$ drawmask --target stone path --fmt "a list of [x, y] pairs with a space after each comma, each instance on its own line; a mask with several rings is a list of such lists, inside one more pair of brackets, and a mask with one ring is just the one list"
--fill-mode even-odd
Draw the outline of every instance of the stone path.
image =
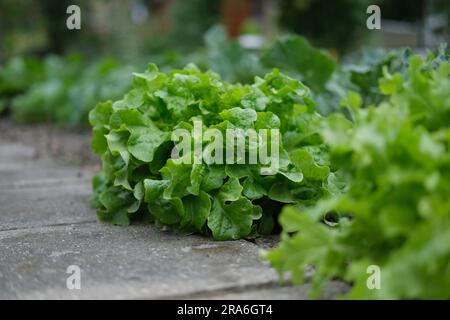
[[[181, 237], [157, 229], [151, 225], [135, 225], [128, 227], [119, 227], [97, 223], [94, 210], [89, 207], [90, 179], [96, 166], [82, 167], [63, 165], [53, 159], [36, 155], [38, 150], [31, 145], [20, 141], [11, 141], [0, 134], [0, 299], [174, 299], [306, 299], [309, 285], [279, 287], [277, 274], [259, 256], [259, 250], [274, 243], [273, 238], [261, 239], [254, 243], [245, 240], [225, 242], [216, 242], [200, 236]], [[65, 272], [71, 264], [81, 268], [81, 290], [68, 290], [65, 281], [71, 275]], [[330, 283], [325, 298], [346, 289], [341, 283]]]

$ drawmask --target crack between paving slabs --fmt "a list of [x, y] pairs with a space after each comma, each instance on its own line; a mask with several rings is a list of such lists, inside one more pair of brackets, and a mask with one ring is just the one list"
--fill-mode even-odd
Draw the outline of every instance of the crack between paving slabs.
[[17, 227], [0, 229], [0, 232], [21, 231], [33, 230], [46, 228], [51, 227], [56, 227], [73, 226], [86, 224], [90, 224], [99, 223], [95, 220], [85, 220], [87, 221], [74, 222], [66, 223], [50, 224], [38, 226], [22, 227]]
[[[281, 285], [279, 281], [275, 280], [271, 280], [263, 283], [258, 283], [242, 285], [233, 286], [208, 290], [200, 290], [196, 292], [185, 294], [176, 295], [171, 295], [158, 297], [158, 299], [174, 300], [197, 299], [201, 299], [217, 297], [228, 294], [234, 294], [243, 293], [251, 291], [285, 288], [294, 287], [294, 285], [288, 283]], [[146, 297], [142, 297], [139, 299], [146, 299]]]

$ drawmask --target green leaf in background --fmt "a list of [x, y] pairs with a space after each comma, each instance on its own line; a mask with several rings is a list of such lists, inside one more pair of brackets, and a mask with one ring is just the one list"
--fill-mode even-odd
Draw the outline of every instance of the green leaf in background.
[[261, 59], [264, 65], [270, 67], [276, 67], [298, 73], [303, 81], [309, 86], [314, 89], [322, 88], [330, 78], [336, 67], [335, 61], [330, 57], [316, 48], [310, 45], [308, 41], [302, 37], [291, 35], [287, 35], [277, 39], [273, 46], [264, 53]]
[[[8, 95], [13, 119], [19, 122], [51, 122], [65, 127], [87, 125], [89, 111], [100, 101], [117, 99], [129, 89], [131, 84], [131, 71], [129, 67], [119, 66], [117, 62], [111, 59], [103, 58], [91, 63], [86, 63], [78, 56], [66, 56], [68, 57], [49, 56], [41, 61], [29, 59], [13, 59], [5, 68], [0, 70], [0, 95]], [[10, 79], [14, 72], [18, 73], [14, 77], [20, 81]]]

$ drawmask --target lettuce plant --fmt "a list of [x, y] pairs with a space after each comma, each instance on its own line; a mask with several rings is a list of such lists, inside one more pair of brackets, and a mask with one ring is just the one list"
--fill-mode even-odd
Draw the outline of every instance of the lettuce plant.
[[[330, 186], [335, 186], [337, 179], [329, 170], [327, 154], [317, 129], [322, 117], [317, 114], [308, 88], [299, 81], [288, 77], [275, 70], [261, 78], [257, 77], [252, 85], [233, 84], [222, 82], [219, 76], [212, 72], [201, 72], [193, 65], [165, 74], [160, 72], [152, 63], [144, 73], [135, 73], [133, 88], [120, 101], [99, 103], [90, 113], [89, 117], [93, 130], [92, 149], [102, 157], [102, 168], [93, 181], [94, 193], [92, 204], [98, 211], [98, 216], [101, 221], [122, 225], [129, 224], [131, 219], [141, 219], [154, 222], [160, 226], [166, 226], [177, 232], [210, 234], [217, 240], [237, 239], [242, 237], [270, 233], [274, 225], [274, 218], [283, 203], [301, 203], [312, 205], [318, 199], [329, 192]], [[268, 175], [261, 174], [262, 164], [214, 163], [181, 163], [172, 157], [174, 147], [173, 132], [178, 129], [193, 131], [195, 121], [201, 121], [204, 130], [212, 128], [224, 133], [228, 129], [277, 129], [282, 137], [278, 145], [279, 165], [276, 171]], [[245, 147], [247, 151], [256, 147], [248, 142]], [[258, 151], [262, 146], [257, 144]]]
[[[443, 60], [436, 66], [432, 67], [419, 56], [409, 58], [407, 75], [386, 73], [379, 81], [379, 89], [387, 98], [377, 107], [360, 108], [361, 100], [354, 92], [345, 103], [351, 110], [352, 122], [337, 113], [323, 121], [321, 135], [329, 149], [331, 161], [339, 170], [335, 173], [344, 177], [345, 187], [338, 192], [326, 196], [311, 206], [300, 204], [285, 208], [280, 218], [283, 229], [282, 240], [279, 248], [264, 254], [281, 274], [289, 272], [293, 282], [304, 282], [305, 268], [312, 265], [315, 269], [312, 295], [317, 298], [326, 281], [336, 277], [354, 284], [347, 297], [368, 299], [377, 298], [387, 299], [410, 298], [450, 298], [450, 113], [450, 63]], [[374, 290], [367, 282], [374, 265], [380, 270], [380, 286]]]

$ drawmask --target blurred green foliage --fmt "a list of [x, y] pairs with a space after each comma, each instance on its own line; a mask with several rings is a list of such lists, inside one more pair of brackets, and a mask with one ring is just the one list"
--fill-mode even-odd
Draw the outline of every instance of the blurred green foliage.
[[[400, 21], [412, 23], [419, 34], [423, 32], [426, 16], [437, 15], [444, 15], [450, 22], [450, 2], [446, 0], [347, 0], [328, 1], [324, 0], [275, 0], [278, 8], [278, 23], [283, 28], [305, 36], [315, 45], [327, 48], [333, 48], [342, 53], [350, 52], [362, 44], [369, 42], [371, 34], [365, 26], [367, 17], [366, 10], [369, 5], [378, 5], [381, 9], [381, 19]], [[448, 35], [450, 31], [448, 23], [445, 30], [438, 31]]]
[[[145, 62], [125, 65], [113, 59], [101, 58], [90, 62], [78, 55], [58, 56], [49, 56], [43, 60], [32, 58], [14, 58], [0, 68], [0, 104], [2, 110], [9, 109], [14, 119], [23, 122], [53, 121], [61, 125], [72, 126], [86, 124], [88, 111], [99, 101], [119, 98], [131, 85], [131, 72], [150, 62], [157, 64], [161, 70], [167, 72], [174, 68], [181, 68], [190, 63], [195, 63], [202, 71], [211, 70], [217, 73], [227, 82], [247, 84], [252, 83], [255, 76], [262, 76], [275, 68], [304, 83], [311, 89], [311, 95], [320, 113], [327, 114], [341, 109], [341, 100], [345, 98], [349, 89], [361, 95], [364, 105], [378, 104], [382, 97], [377, 81], [383, 75], [384, 69], [390, 72], [405, 72], [410, 51], [401, 50], [365, 49], [347, 56], [343, 63], [339, 63], [326, 52], [312, 46], [305, 38], [294, 35], [285, 35], [278, 38], [271, 44], [260, 50], [247, 49], [241, 46], [237, 40], [228, 40], [224, 27], [217, 25], [207, 31], [204, 37], [204, 48], [185, 54], [173, 50], [147, 56]], [[438, 57], [446, 59], [448, 52], [443, 46]]]
[[41, 122], [50, 121], [59, 125], [72, 126], [87, 124], [87, 114], [98, 101], [120, 97], [131, 86], [131, 67], [121, 66], [116, 60], [104, 58], [92, 63], [85, 62], [80, 56], [73, 55], [64, 57], [51, 55], [43, 60], [24, 58], [14, 58], [6, 66], [0, 70], [0, 95], [3, 108], [9, 107], [13, 119], [19, 122]]
[[[418, 55], [412, 55], [405, 59], [405, 67], [393, 74], [384, 67], [383, 76], [377, 80], [383, 99], [377, 106], [363, 105], [361, 97], [352, 91], [342, 103], [351, 110], [351, 121], [337, 113], [325, 118], [317, 131], [326, 145], [335, 174], [341, 186], [311, 206], [301, 204], [285, 208], [280, 216], [283, 232], [280, 246], [266, 255], [274, 267], [282, 274], [289, 272], [294, 283], [303, 283], [308, 268], [314, 267], [311, 292], [312, 297], [318, 298], [326, 283], [331, 279], [342, 279], [353, 285], [345, 297], [353, 299], [448, 299], [450, 295], [450, 273], [448, 268], [450, 256], [450, 204], [448, 195], [450, 191], [450, 66], [448, 53], [442, 50], [435, 55], [430, 53], [426, 60]], [[381, 285], [376, 291], [369, 287], [370, 273], [368, 267], [375, 265], [380, 269]]]
[[203, 34], [210, 28], [220, 20], [220, 11], [221, 1], [199, 0], [192, 0], [190, 1], [175, 1], [169, 12], [172, 23], [171, 30], [169, 34], [169, 38], [170, 44], [180, 50], [188, 50], [194, 48], [203, 46]]
[[365, 27], [365, 21], [367, 17], [365, 13], [368, 5], [373, 3], [373, 1], [363, 0], [337, 0], [333, 1], [319, 0], [278, 0], [279, 14], [278, 22], [284, 28], [305, 36], [312, 41], [314, 45], [330, 48], [336, 48], [340, 51], [344, 51], [356, 45], [367, 30]]

